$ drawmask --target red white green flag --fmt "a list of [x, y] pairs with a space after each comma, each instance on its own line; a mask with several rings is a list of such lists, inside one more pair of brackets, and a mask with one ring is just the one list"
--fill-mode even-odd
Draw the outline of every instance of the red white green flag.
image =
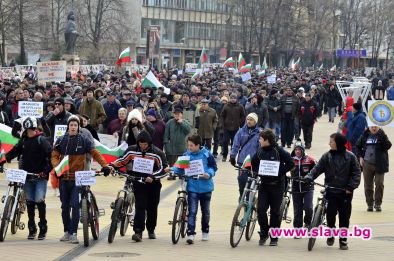
[[116, 160], [123, 155], [126, 150], [128, 147], [128, 146], [126, 142], [123, 142], [122, 144], [115, 148], [111, 149], [99, 142], [100, 141], [95, 140], [95, 147], [100, 153], [108, 164]]
[[252, 68], [251, 64], [247, 64], [243, 66], [239, 69], [240, 74], [241, 73], [244, 73], [249, 72], [253, 69]]
[[203, 67], [203, 66], [208, 60], [207, 51], [208, 50], [203, 47], [202, 51], [201, 52], [200, 58], [197, 66], [198, 69]]
[[244, 58], [243, 57], [242, 53], [240, 53], [238, 59], [238, 70], [239, 70], [244, 66], [246, 65], [246, 62]]
[[235, 63], [235, 62], [232, 57], [230, 57], [224, 62], [223, 67], [234, 67]]
[[9, 126], [2, 124], [0, 124], [0, 135], [1, 149], [6, 153], [7, 153], [18, 143], [19, 139], [12, 136], [11, 131], [12, 130]]
[[69, 157], [67, 154], [61, 161], [54, 169], [57, 176], [58, 177], [62, 176], [65, 173], [69, 170]]
[[173, 166], [181, 169], [186, 169], [190, 167], [190, 156], [180, 156], [174, 164]]
[[247, 155], [247, 156], [244, 161], [241, 168], [250, 168], [251, 166], [251, 159], [250, 155]]
[[130, 49], [128, 46], [125, 50], [123, 50], [119, 56], [118, 61], [117, 59], [116, 65], [121, 66], [123, 62], [124, 63], [127, 62], [131, 62], [131, 58]]

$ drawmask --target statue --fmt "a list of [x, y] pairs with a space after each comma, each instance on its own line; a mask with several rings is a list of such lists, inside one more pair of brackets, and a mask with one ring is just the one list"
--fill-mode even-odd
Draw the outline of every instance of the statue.
[[74, 54], [74, 52], [77, 36], [78, 38], [78, 34], [76, 30], [75, 20], [74, 13], [73, 11], [70, 11], [67, 17], [67, 24], [65, 32], [66, 54]]

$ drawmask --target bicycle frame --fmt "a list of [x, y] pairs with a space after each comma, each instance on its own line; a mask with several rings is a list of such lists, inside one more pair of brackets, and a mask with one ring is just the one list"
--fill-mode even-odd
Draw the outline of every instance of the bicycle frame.
[[86, 198], [89, 205], [91, 204], [91, 194], [90, 187], [88, 186], [81, 186], [79, 189], [79, 202], [80, 206], [79, 208], [80, 216], [82, 216], [82, 210], [81, 205], [82, 199]]
[[249, 176], [243, 193], [239, 204], [243, 204], [247, 207], [246, 212], [243, 219], [242, 220], [241, 227], [246, 226], [247, 223], [251, 213], [256, 197], [258, 190], [260, 179], [259, 175], [255, 178]]
[[[17, 206], [19, 203], [19, 197], [23, 190], [23, 184], [21, 183], [9, 182], [6, 193], [5, 197], [3, 197], [4, 203], [7, 202], [11, 192], [11, 189], [13, 189], [13, 195], [15, 198], [11, 213], [9, 222], [12, 222], [14, 217]], [[3, 213], [4, 211], [4, 206], [3, 208]]]

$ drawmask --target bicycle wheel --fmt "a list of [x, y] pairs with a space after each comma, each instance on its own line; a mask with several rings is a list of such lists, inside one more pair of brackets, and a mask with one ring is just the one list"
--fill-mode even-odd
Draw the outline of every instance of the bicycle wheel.
[[[321, 224], [322, 217], [323, 213], [323, 209], [321, 205], [318, 205], [315, 210], [315, 213], [314, 213], [311, 225], [311, 228], [316, 228], [320, 226]], [[308, 251], [310, 251], [313, 249], [316, 239], [311, 237], [308, 241]]]
[[20, 222], [21, 214], [21, 212], [19, 206], [16, 207], [18, 208], [16, 208], [13, 220], [11, 223], [11, 233], [15, 235], [18, 230]]
[[0, 228], [0, 242], [3, 242], [6, 236], [11, 215], [12, 208], [15, 200], [14, 196], [9, 196], [5, 205], [2, 216]]
[[89, 246], [89, 230], [88, 232], [89, 226], [89, 222], [88, 203], [86, 198], [83, 198], [81, 201], [81, 219], [83, 227], [83, 231], [84, 245], [85, 247]]
[[257, 200], [256, 200], [253, 207], [252, 208], [249, 220], [248, 221], [246, 227], [245, 238], [248, 242], [251, 239], [254, 231], [257, 220]]
[[91, 197], [90, 212], [89, 220], [92, 236], [94, 240], [97, 240], [99, 236], [99, 212], [95, 197], [93, 193], [91, 193]]
[[181, 237], [184, 238], [185, 238], [187, 233], [186, 234], [187, 230], [187, 203], [185, 199], [185, 203], [183, 207], [182, 215], [181, 232]]
[[230, 234], [230, 243], [232, 247], [236, 247], [239, 243], [241, 239], [245, 229], [246, 225], [242, 224], [244, 217], [245, 219], [246, 211], [246, 206], [242, 204], [240, 206], [239, 204], [234, 215], [232, 222]]
[[179, 240], [181, 232], [182, 224], [184, 223], [183, 220], [183, 212], [185, 203], [185, 199], [183, 198], [179, 198], [177, 201], [176, 206], [174, 212], [172, 224], [172, 240], [173, 244], [177, 244], [177, 243]]
[[288, 197], [284, 197], [282, 200], [279, 212], [280, 222], [280, 226], [282, 222], [285, 218], [286, 220], [286, 217], [284, 217], [284, 213], [287, 212], [286, 209], [288, 207], [289, 199]]
[[123, 216], [121, 220], [120, 227], [120, 234], [121, 236], [125, 236], [126, 232], [127, 232], [128, 226], [131, 223], [129, 222], [134, 220], [135, 208], [134, 210], [135, 204], [135, 199], [134, 194], [129, 194], [126, 201], [125, 202], [123, 208]]
[[122, 198], [118, 198], [116, 201], [115, 207], [112, 213], [111, 218], [111, 223], [108, 235], [108, 243], [112, 243], [117, 230], [118, 224], [121, 218], [121, 213], [123, 206], [124, 199]]

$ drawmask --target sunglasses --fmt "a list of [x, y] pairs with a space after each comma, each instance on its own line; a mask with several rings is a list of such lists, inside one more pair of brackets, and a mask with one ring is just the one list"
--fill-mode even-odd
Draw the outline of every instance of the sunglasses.
[[62, 105], [62, 103], [55, 103], [55, 105]]

